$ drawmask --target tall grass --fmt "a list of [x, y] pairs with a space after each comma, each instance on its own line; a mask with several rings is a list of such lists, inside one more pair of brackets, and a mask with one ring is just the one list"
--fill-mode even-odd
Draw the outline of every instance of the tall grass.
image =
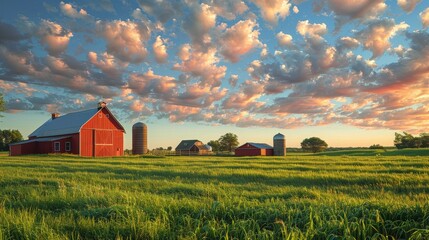
[[92, 159], [69, 156], [43, 155], [45, 156], [0, 157], [0, 239], [373, 239], [429, 239], [429, 162], [427, 157], [387, 156], [290, 156], [285, 158], [267, 157], [175, 157], [153, 158], [136, 157]]

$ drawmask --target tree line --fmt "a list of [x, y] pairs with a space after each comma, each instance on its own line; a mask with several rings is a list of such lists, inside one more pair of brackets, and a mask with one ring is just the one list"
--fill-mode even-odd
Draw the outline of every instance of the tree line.
[[428, 148], [429, 146], [429, 133], [422, 133], [421, 132], [419, 136], [413, 136], [412, 134], [405, 132], [403, 132], [403, 134], [395, 132], [395, 137], [394, 144], [397, 149], [410, 148]]
[[13, 130], [7, 129], [9, 130], [0, 130], [0, 151], [9, 151], [9, 144], [21, 141], [24, 139], [19, 131], [20, 130]]

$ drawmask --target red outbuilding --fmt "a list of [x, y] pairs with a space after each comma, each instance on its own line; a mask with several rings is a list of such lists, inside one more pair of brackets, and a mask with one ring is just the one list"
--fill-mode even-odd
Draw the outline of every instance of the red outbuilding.
[[238, 156], [273, 156], [274, 151], [272, 147], [270, 145], [262, 143], [250, 143], [248, 142], [239, 147], [235, 149], [235, 155]]
[[124, 151], [123, 146], [123, 136], [125, 132], [123, 127], [106, 106], [106, 103], [100, 102], [97, 108], [67, 114], [63, 116], [59, 116], [59, 114], [54, 113], [51, 118], [29, 135], [29, 139], [18, 143], [10, 144], [10, 156], [30, 154], [66, 153], [75, 154], [81, 156], [96, 157], [122, 156]]

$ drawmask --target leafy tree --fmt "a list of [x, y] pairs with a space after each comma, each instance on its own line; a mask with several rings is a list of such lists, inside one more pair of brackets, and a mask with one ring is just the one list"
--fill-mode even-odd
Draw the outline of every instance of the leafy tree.
[[384, 147], [379, 144], [374, 144], [370, 146], [369, 149], [384, 149]]
[[167, 148], [168, 151], [171, 151], [172, 149], [171, 145], [170, 147], [169, 145]]
[[324, 151], [328, 146], [328, 144], [323, 140], [317, 137], [310, 137], [312, 138], [308, 138], [304, 139], [301, 143], [301, 146], [304, 151], [310, 151], [314, 153]]
[[215, 152], [221, 151], [220, 150], [220, 144], [219, 140], [212, 140], [210, 141], [206, 144], [212, 147], [212, 151]]
[[9, 144], [21, 141], [24, 139], [19, 131], [20, 130], [0, 130], [0, 150], [3, 151], [8, 151], [9, 149]]
[[[2, 93], [0, 93], [0, 112], [4, 112], [5, 110], [5, 105]], [[0, 117], [3, 117], [1, 114]]]
[[394, 145], [399, 149], [408, 148], [412, 148], [429, 147], [428, 143], [429, 139], [429, 134], [425, 133], [420, 134], [420, 137], [414, 137], [413, 135], [406, 132], [403, 132], [403, 134], [397, 133], [395, 131], [395, 136]]
[[227, 151], [232, 152], [238, 145], [239, 144], [237, 135], [236, 135], [232, 133], [226, 133], [226, 134], [220, 137], [218, 141], [219, 141], [220, 145], [220, 150], [223, 151]]

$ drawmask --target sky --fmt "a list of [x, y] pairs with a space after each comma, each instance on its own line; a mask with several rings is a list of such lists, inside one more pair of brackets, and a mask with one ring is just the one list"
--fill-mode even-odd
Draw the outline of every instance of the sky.
[[64, 114], [96, 107], [99, 101], [104, 101], [125, 128], [125, 148], [131, 148], [131, 128], [135, 122], [144, 122], [148, 127], [148, 148], [175, 146], [183, 139], [197, 139], [207, 142], [229, 132], [237, 134], [239, 142], [261, 142], [272, 144], [272, 137], [279, 132], [285, 135], [288, 147], [299, 147], [302, 140], [309, 137], [320, 137], [333, 147], [366, 146], [377, 144], [392, 146], [395, 132], [405, 131], [415, 134], [429, 131], [429, 0], [274, 0], [226, 1], [216, 0], [196, 1], [192, 0], [174, 1], [153, 0], [121, 1], [100, 0], [90, 1], [37, 1], [15, 0], [0, 2], [0, 91], [3, 95], [7, 111], [0, 120], [0, 129], [18, 129], [25, 137], [50, 118], [52, 111]]

